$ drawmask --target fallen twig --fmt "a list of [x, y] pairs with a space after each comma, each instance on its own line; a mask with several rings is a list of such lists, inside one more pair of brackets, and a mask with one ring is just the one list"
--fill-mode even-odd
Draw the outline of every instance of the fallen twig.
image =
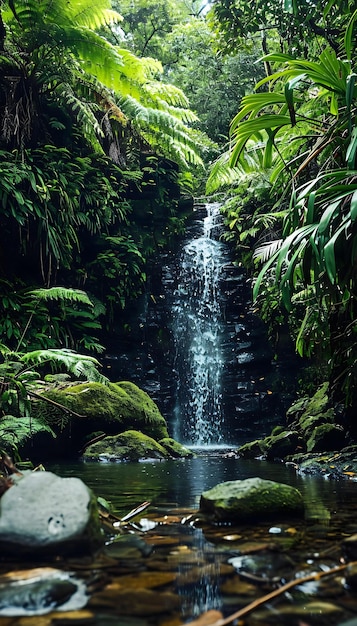
[[[147, 501], [145, 501], [140, 505], [131, 510], [130, 512], [120, 519], [120, 523], [124, 523], [128, 521], [136, 516], [150, 506], [151, 502]], [[117, 526], [117, 522], [112, 525]]]
[[349, 566], [357, 566], [357, 561], [356, 561], [334, 567], [329, 570], [315, 573], [299, 578], [292, 580], [271, 592], [257, 599], [228, 617], [213, 622], [210, 626], [226, 626], [235, 620], [245, 616], [260, 606], [281, 595], [290, 589], [301, 584], [322, 578], [327, 576], [331, 576], [341, 572]]

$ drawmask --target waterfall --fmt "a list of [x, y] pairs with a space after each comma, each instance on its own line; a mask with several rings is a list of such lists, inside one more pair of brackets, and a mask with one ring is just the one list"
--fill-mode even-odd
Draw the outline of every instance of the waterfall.
[[222, 407], [222, 377], [224, 365], [223, 337], [224, 325], [224, 299], [221, 290], [221, 283], [224, 267], [227, 262], [227, 246], [218, 239], [222, 228], [222, 221], [218, 204], [210, 204], [206, 206], [207, 214], [201, 223], [198, 235], [194, 236], [184, 245], [181, 257], [176, 291], [174, 295], [172, 328], [176, 352], [175, 365], [177, 380], [174, 433], [175, 438], [187, 444], [200, 445], [218, 444], [224, 441], [224, 417]]

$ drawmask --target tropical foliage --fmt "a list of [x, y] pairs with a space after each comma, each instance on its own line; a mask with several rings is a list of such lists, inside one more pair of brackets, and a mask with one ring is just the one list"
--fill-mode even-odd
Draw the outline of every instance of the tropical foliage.
[[267, 52], [267, 44], [276, 47], [277, 37], [280, 50], [284, 52], [296, 52], [305, 56], [309, 56], [319, 49], [322, 41], [329, 44], [333, 49], [337, 50], [339, 45], [339, 38], [342, 30], [347, 24], [350, 14], [354, 9], [354, 2], [349, 0], [329, 1], [317, 0], [313, 2], [306, 0], [285, 0], [281, 4], [270, 0], [256, 0], [253, 4], [244, 0], [213, 0], [210, 21], [219, 38], [219, 45], [221, 49], [231, 52], [236, 50], [238, 45], [251, 45], [251, 41], [260, 41], [264, 52]]
[[[226, 159], [238, 180], [259, 170], [270, 198], [263, 208], [256, 205], [248, 217], [238, 209], [233, 217], [226, 208], [227, 222], [241, 241], [242, 233], [250, 232], [256, 245], [255, 260], [264, 263], [255, 283], [254, 295], [266, 319], [283, 321], [288, 313], [298, 352], [303, 356], [312, 356], [330, 364], [331, 389], [335, 398], [353, 407], [356, 402], [356, 270], [357, 166], [356, 161], [357, 133], [355, 125], [357, 96], [354, 52], [356, 11], [347, 22], [346, 9], [337, 2], [330, 2], [324, 9], [317, 4], [315, 8], [326, 22], [341, 9], [331, 45], [320, 39], [320, 54], [312, 60], [281, 52], [265, 55], [262, 60], [271, 70], [268, 76], [257, 83], [255, 93], [246, 95], [242, 100], [241, 107], [231, 124], [231, 148]], [[215, 190], [221, 175], [223, 184], [228, 183], [227, 166], [218, 164], [211, 174], [210, 185]], [[305, 3], [299, 2], [296, 7], [303, 8]], [[314, 58], [316, 49], [308, 50]], [[306, 22], [300, 20], [302, 28], [306, 28]]]
[[[180, 179], [189, 178], [191, 165], [201, 167], [197, 135], [189, 127], [196, 119], [183, 92], [172, 85], [162, 83], [162, 63], [151, 58], [139, 58], [127, 49], [112, 42], [112, 33], [121, 28], [123, 17], [111, 7], [109, 0], [89, 1], [16, 0], [1, 3], [0, 11], [0, 210], [2, 225], [0, 240], [2, 252], [0, 260], [1, 297], [6, 314], [1, 325], [8, 340], [19, 336], [21, 325], [19, 317], [27, 315], [30, 309], [27, 291], [35, 286], [63, 284], [90, 290], [95, 307], [90, 310], [66, 305], [66, 323], [62, 326], [63, 316], [42, 305], [36, 309], [38, 342], [46, 348], [59, 340], [62, 346], [90, 349], [100, 349], [95, 335], [99, 316], [105, 313], [108, 324], [129, 299], [135, 299], [145, 288], [147, 261], [181, 229], [186, 217], [180, 206]], [[84, 331], [79, 345], [79, 327]], [[46, 323], [46, 314], [53, 320]]]

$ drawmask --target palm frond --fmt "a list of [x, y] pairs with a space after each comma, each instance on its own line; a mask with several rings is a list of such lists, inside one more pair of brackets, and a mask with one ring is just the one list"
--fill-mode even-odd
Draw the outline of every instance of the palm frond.
[[281, 247], [283, 243], [283, 239], [277, 239], [272, 241], [265, 243], [256, 248], [253, 254], [253, 258], [254, 258], [264, 263], [273, 257]]

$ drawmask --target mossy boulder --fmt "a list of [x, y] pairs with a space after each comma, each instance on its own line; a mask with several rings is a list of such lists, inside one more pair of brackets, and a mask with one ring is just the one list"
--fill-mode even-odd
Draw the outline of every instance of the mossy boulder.
[[327, 381], [320, 386], [312, 397], [305, 397], [301, 398], [291, 405], [286, 414], [287, 416], [287, 420], [289, 424], [297, 422], [302, 418], [302, 422], [308, 416], [310, 417], [320, 415], [325, 413], [329, 407], [329, 397], [328, 393], [329, 385]]
[[287, 413], [288, 429], [280, 426], [274, 428], [270, 436], [247, 443], [238, 449], [238, 456], [245, 458], [256, 458], [262, 456], [269, 460], [283, 459], [287, 457], [301, 452], [305, 453], [338, 450], [346, 445], [346, 434], [342, 426], [338, 423], [335, 408], [331, 405], [328, 392], [328, 383], [323, 383], [316, 392], [312, 398], [305, 397], [300, 399], [291, 406]]
[[263, 457], [269, 460], [272, 460], [284, 458], [286, 455], [294, 453], [299, 445], [300, 439], [298, 432], [289, 430], [288, 431], [281, 429], [274, 429], [275, 434], [273, 434], [262, 439], [255, 440], [247, 443], [240, 447], [238, 451], [238, 456], [241, 458], [254, 458]]
[[307, 452], [317, 452], [338, 450], [345, 444], [345, 434], [341, 426], [330, 423], [325, 423], [314, 428], [306, 443]]
[[116, 435], [130, 429], [137, 430], [156, 440], [168, 437], [167, 425], [157, 406], [147, 393], [131, 382], [123, 382], [104, 384], [92, 382], [87, 382], [76, 384], [65, 384], [59, 388], [47, 390], [42, 393], [50, 402], [43, 400], [32, 401], [32, 413], [33, 417], [46, 424], [53, 430], [57, 438], [51, 440], [50, 436], [42, 437], [38, 445], [27, 448], [19, 451], [22, 458], [28, 456], [32, 459], [44, 461], [49, 458], [69, 458], [79, 455], [89, 441], [96, 439], [98, 435]]
[[[59, 451], [63, 443], [71, 448], [78, 451], [82, 448], [85, 442], [97, 432], [103, 432], [109, 435], [114, 435], [130, 429], [137, 430], [156, 440], [168, 437], [167, 425], [157, 406], [148, 394], [131, 382], [123, 382], [104, 384], [93, 382], [86, 382], [44, 392], [44, 396], [53, 402], [40, 401], [33, 402], [33, 415], [45, 420], [57, 435], [57, 450]], [[59, 407], [68, 408], [67, 412]]]
[[236, 522], [257, 521], [261, 522], [266, 519], [286, 517], [304, 514], [304, 505], [301, 493], [296, 489], [288, 485], [255, 477], [243, 480], [230, 481], [219, 484], [201, 495], [200, 504], [200, 511], [210, 517], [213, 521], [224, 522]]
[[257, 458], [265, 454], [266, 448], [264, 444], [265, 439], [258, 439], [253, 441], [245, 443], [239, 448], [237, 452], [239, 457], [248, 459]]
[[161, 445], [167, 450], [171, 457], [176, 458], [191, 458], [196, 456], [194, 452], [181, 444], [174, 439], [168, 437], [160, 440], [159, 443]]
[[159, 443], [150, 437], [140, 432], [132, 430], [129, 430], [118, 435], [105, 437], [99, 441], [88, 446], [85, 451], [82, 458], [86, 461], [114, 462], [125, 461], [136, 461], [144, 459], [166, 459], [170, 457], [169, 452]]
[[344, 430], [337, 422], [335, 409], [331, 405], [328, 392], [329, 390], [328, 382], [321, 385], [312, 398], [306, 398], [297, 405], [295, 404], [289, 409], [288, 414], [291, 428], [295, 428], [299, 432], [301, 439], [304, 443], [304, 447], [307, 452], [315, 452], [339, 449], [345, 445], [346, 441]]

